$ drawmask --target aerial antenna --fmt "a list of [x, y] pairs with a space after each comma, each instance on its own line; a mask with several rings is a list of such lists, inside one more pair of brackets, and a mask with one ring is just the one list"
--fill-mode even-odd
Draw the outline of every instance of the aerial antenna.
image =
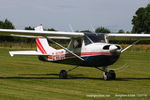
[[93, 26], [91, 25], [92, 30], [95, 34], [95, 30]]
[[74, 32], [73, 28], [71, 24], [69, 24], [69, 27], [72, 32]]
[[94, 27], [91, 25], [92, 30], [94, 34], [98, 35], [95, 31]]

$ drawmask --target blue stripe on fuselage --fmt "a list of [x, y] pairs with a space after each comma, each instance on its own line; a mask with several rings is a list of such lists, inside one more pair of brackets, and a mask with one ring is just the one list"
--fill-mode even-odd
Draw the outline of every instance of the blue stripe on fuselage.
[[62, 60], [57, 61], [53, 61], [53, 62], [65, 64], [74, 65], [84, 66], [91, 67], [98, 67], [111, 65], [115, 63], [118, 59], [120, 56], [119, 54], [113, 54], [111, 55], [97, 55], [89, 56], [81, 57], [86, 61], [81, 61], [80, 59], [76, 58], [70, 58]]

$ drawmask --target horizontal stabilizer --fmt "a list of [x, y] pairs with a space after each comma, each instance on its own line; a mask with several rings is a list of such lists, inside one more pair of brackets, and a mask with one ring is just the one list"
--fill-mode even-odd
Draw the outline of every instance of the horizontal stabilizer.
[[11, 56], [18, 55], [33, 55], [37, 56], [44, 55], [51, 55], [49, 54], [43, 54], [39, 52], [35, 51], [11, 51], [9, 52]]

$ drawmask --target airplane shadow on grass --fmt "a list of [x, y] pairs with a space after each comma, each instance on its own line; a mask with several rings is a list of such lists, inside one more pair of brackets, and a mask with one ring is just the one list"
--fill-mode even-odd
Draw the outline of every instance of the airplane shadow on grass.
[[[6, 76], [7, 77], [3, 76], [1, 77], [0, 75], [0, 79], [59, 79], [59, 74], [19, 74], [19, 76], [10, 76], [8, 77]], [[78, 74], [74, 75], [68, 75], [68, 79], [66, 80], [71, 79], [84, 79], [99, 80], [103, 80], [103, 78], [89, 77], [84, 76], [81, 74]], [[150, 78], [115, 78], [117, 79], [113, 81], [123, 81], [138, 80], [150, 80]], [[53, 76], [54, 77], [49, 77], [49, 76]]]
[[[59, 79], [59, 74], [19, 74], [18, 76], [14, 76], [4, 77], [6, 76], [2, 77], [0, 75], [0, 79]], [[68, 79], [66, 80], [71, 79], [87, 79], [100, 80], [104, 80], [101, 78], [95, 78], [89, 77], [85, 77], [81, 74], [77, 74], [75, 75], [68, 75]]]

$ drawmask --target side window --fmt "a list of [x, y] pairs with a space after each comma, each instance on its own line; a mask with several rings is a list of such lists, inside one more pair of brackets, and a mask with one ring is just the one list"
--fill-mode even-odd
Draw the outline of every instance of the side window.
[[91, 44], [91, 42], [86, 35], [84, 38], [85, 45]]
[[76, 39], [78, 40], [74, 40], [73, 47], [76, 48], [81, 48], [82, 44], [82, 43], [81, 39]]

